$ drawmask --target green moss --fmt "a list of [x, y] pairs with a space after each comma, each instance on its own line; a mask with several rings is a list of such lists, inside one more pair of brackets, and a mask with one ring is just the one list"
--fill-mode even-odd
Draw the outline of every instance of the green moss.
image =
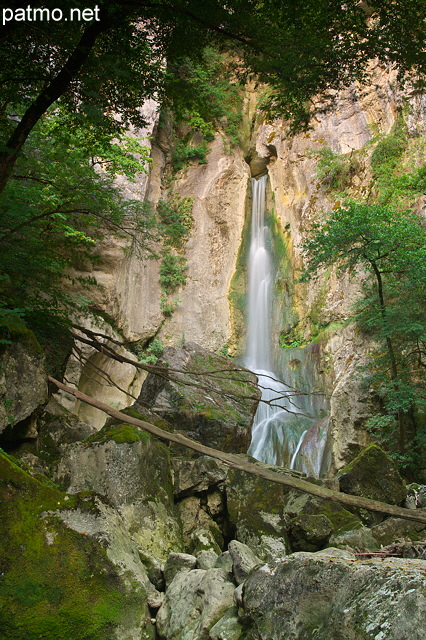
[[8, 458], [0, 453], [0, 554], [3, 579], [0, 585], [0, 622], [3, 640], [100, 640], [108, 640], [116, 637], [116, 627], [130, 615], [135, 615], [138, 607], [144, 606], [144, 600], [127, 595], [120, 578], [101, 545], [87, 536], [68, 529], [55, 514], [56, 510], [68, 508], [72, 501], [65, 494], [44, 485], [28, 475]]
[[146, 443], [151, 439], [151, 436], [140, 428], [136, 426], [125, 423], [120, 424], [106, 425], [98, 432], [88, 437], [84, 442], [91, 443], [104, 443], [112, 440], [117, 443], [130, 443], [140, 441]]

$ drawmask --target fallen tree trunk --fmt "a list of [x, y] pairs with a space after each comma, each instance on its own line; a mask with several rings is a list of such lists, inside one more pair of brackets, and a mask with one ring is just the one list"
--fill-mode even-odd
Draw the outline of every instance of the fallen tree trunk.
[[106, 404], [94, 399], [75, 389], [64, 384], [49, 376], [48, 380], [65, 392], [119, 420], [136, 426], [160, 438], [178, 444], [214, 458], [233, 468], [249, 473], [275, 483], [283, 485], [323, 498], [328, 498], [351, 507], [356, 507], [426, 524], [426, 513], [407, 509], [370, 499], [334, 491], [288, 474], [276, 472], [261, 468], [255, 464], [242, 460], [236, 455], [224, 452], [208, 447], [190, 439], [180, 433], [170, 433], [151, 424], [127, 415], [113, 408]]

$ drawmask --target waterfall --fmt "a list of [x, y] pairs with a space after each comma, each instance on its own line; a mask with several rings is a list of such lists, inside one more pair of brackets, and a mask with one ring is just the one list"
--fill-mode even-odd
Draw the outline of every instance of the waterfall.
[[271, 464], [296, 468], [318, 476], [320, 472], [326, 437], [326, 428], [323, 421], [315, 421], [314, 417], [306, 413], [299, 405], [297, 392], [279, 380], [279, 377], [273, 369], [271, 330], [275, 273], [272, 255], [269, 230], [265, 222], [266, 185], [268, 176], [266, 175], [258, 179], [252, 179], [252, 202], [251, 235], [248, 264], [248, 298], [246, 367], [256, 373], [262, 396], [253, 424], [251, 444], [248, 453], [258, 460]]

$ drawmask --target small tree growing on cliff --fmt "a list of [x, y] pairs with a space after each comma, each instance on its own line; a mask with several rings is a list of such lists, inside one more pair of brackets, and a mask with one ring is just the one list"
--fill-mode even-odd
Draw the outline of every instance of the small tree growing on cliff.
[[397, 212], [380, 205], [353, 204], [332, 212], [323, 224], [316, 223], [308, 240], [303, 244], [308, 264], [301, 280], [317, 277], [320, 269], [335, 264], [339, 270], [359, 275], [361, 267], [370, 275], [363, 282], [364, 297], [357, 305], [356, 319], [361, 328], [370, 334], [375, 344], [364, 379], [375, 391], [382, 400], [383, 414], [372, 419], [369, 425], [394, 456], [406, 463], [413, 458], [408, 452], [410, 443], [417, 449], [423, 444], [419, 417], [426, 409], [426, 394], [424, 388], [426, 361], [426, 319], [425, 315], [426, 291], [426, 231], [417, 215], [407, 212]]

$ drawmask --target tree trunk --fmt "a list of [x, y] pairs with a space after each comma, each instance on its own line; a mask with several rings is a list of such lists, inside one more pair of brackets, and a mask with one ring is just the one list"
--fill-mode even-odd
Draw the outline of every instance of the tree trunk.
[[231, 467], [265, 479], [275, 483], [280, 484], [323, 498], [328, 498], [349, 506], [360, 508], [418, 522], [426, 523], [426, 513], [419, 513], [415, 510], [410, 510], [369, 499], [330, 490], [293, 476], [291, 470], [286, 473], [279, 473], [261, 468], [255, 464], [244, 461], [236, 455], [219, 451], [196, 442], [179, 433], [169, 433], [151, 424], [129, 416], [66, 385], [49, 376], [48, 380], [65, 392], [90, 405], [101, 410], [117, 420], [134, 425], [162, 439], [179, 444], [198, 452], [215, 458]]
[[[398, 433], [398, 445], [400, 453], [404, 454], [406, 450], [406, 444], [407, 440], [406, 433], [406, 419], [403, 411], [399, 408], [397, 411]], [[377, 280], [380, 309], [383, 321], [386, 321], [387, 316], [383, 288], [383, 280], [379, 269], [374, 261], [370, 261]], [[390, 375], [391, 379], [395, 384], [395, 389], [397, 392], [399, 388], [397, 383], [398, 377], [398, 371], [395, 353], [392, 341], [390, 337], [386, 335], [386, 342], [391, 368]]]
[[58, 74], [51, 82], [39, 95], [27, 110], [13, 132], [6, 144], [6, 149], [0, 153], [0, 194], [2, 193], [11, 175], [19, 153], [33, 128], [53, 103], [59, 99], [68, 89], [71, 83], [76, 77], [85, 63], [100, 33], [106, 30], [111, 25], [108, 20], [102, 19], [89, 25], [84, 31], [78, 44]]

